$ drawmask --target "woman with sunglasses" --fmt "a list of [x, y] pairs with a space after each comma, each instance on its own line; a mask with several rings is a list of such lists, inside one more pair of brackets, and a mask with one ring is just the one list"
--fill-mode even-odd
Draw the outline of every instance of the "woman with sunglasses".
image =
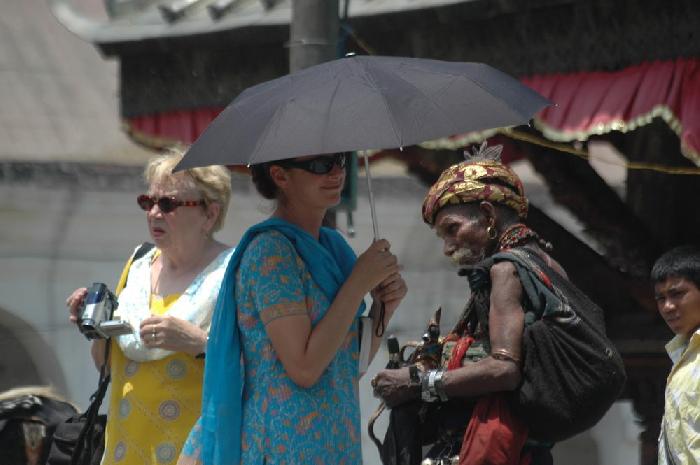
[[[212, 314], [223, 276], [232, 252], [230, 248], [214, 239], [213, 234], [222, 227], [231, 195], [230, 174], [223, 166], [196, 168], [172, 174], [172, 170], [182, 157], [178, 154], [156, 157], [144, 169], [149, 192], [137, 197], [138, 206], [145, 211], [149, 231], [155, 246], [138, 259], [130, 259], [120, 278], [118, 316], [131, 325], [133, 332], [111, 338], [108, 365], [112, 381], [103, 465], [117, 465], [174, 463], [192, 426], [200, 414], [204, 355]], [[86, 288], [73, 291], [67, 300], [72, 322], [77, 322], [79, 308], [86, 296]], [[92, 355], [98, 368], [104, 364], [105, 339], [96, 339], [92, 346]]]
[[[358, 317], [364, 310], [363, 297], [371, 292], [374, 301], [370, 313], [378, 316], [380, 304], [384, 305], [386, 324], [406, 293], [406, 285], [400, 274], [400, 268], [387, 240], [377, 240], [358, 257], [339, 233], [321, 225], [327, 209], [338, 204], [345, 179], [345, 153], [271, 162], [252, 166], [252, 180], [261, 196], [276, 201], [273, 217], [248, 229], [229, 264], [213, 320], [207, 355], [202, 414], [184, 448], [179, 464], [357, 464], [362, 462], [358, 376]], [[370, 352], [375, 353], [381, 339], [375, 335]]]

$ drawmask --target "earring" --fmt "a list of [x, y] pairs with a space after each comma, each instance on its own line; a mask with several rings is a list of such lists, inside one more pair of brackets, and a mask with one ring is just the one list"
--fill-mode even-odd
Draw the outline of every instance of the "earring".
[[486, 230], [488, 239], [493, 240], [494, 240], [498, 237], [498, 233], [496, 229], [493, 225], [489, 225]]

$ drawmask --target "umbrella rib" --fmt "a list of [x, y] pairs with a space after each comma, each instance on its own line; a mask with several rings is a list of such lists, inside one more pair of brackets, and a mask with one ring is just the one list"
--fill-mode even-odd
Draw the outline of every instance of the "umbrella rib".
[[[265, 136], [269, 133], [270, 129], [280, 118], [276, 118], [277, 115], [286, 111], [287, 109], [287, 101], [285, 101], [285, 104], [278, 107], [269, 118], [256, 142], [250, 158], [250, 164], [254, 164], [260, 153], [260, 149], [263, 142], [266, 138]], [[244, 115], [239, 112], [242, 116]]]
[[[390, 118], [392, 128], [396, 137], [399, 141], [399, 147], [403, 147], [403, 142], [401, 134], [397, 130], [397, 125], [392, 113], [391, 108], [387, 100], [382, 93], [379, 93], [381, 101], [384, 103], [385, 107]], [[370, 70], [364, 64], [364, 62], [358, 62], [362, 64], [363, 68], [368, 79], [373, 84], [373, 88], [380, 88], [377, 86], [377, 82], [373, 77]]]
[[[506, 107], [509, 110], [515, 114], [518, 118], [521, 117], [520, 113], [509, 104], [494, 94], [489, 90], [483, 86], [477, 81], [463, 74], [457, 73], [448, 73], [456, 78], [467, 79], [491, 97], [495, 99], [496, 103]], [[397, 78], [399, 79], [422, 95], [436, 108], [444, 112], [444, 108], [440, 106], [432, 99], [428, 98], [427, 94], [400, 75], [396, 74]], [[449, 135], [453, 135], [461, 132], [455, 128], [453, 128], [456, 132]]]
[[[340, 80], [336, 80], [335, 86], [331, 95], [328, 101], [327, 110], [327, 115], [331, 115], [330, 108], [334, 101], [334, 99], [338, 92], [340, 85]], [[324, 151], [326, 146], [326, 136], [327, 132], [326, 130], [329, 124], [330, 118], [324, 118], [324, 128], [322, 132], [323, 136], [322, 146]]]
[[495, 99], [497, 103], [505, 107], [512, 112], [519, 118], [522, 116], [518, 110], [514, 108], [509, 102], [500, 98], [489, 90], [483, 86], [478, 82], [465, 76], [461, 76], [461, 77], [469, 80], [484, 91], [486, 93]]

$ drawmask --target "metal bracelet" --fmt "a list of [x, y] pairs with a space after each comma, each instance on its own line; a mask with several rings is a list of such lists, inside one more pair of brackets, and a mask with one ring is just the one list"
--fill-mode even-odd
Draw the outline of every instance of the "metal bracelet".
[[449, 399], [448, 398], [444, 390], [444, 386], [443, 379], [445, 372], [444, 370], [441, 370], [436, 373], [434, 385], [434, 389], [436, 394], [440, 401], [445, 402]]
[[513, 353], [506, 349], [500, 348], [499, 349], [495, 349], [491, 351], [491, 357], [500, 360], [505, 361], [509, 361], [515, 363], [516, 365], [520, 365], [521, 361], [519, 357], [516, 357]]
[[437, 394], [435, 388], [435, 379], [437, 375], [438, 371], [436, 370], [431, 370], [429, 373], [428, 389], [433, 397], [437, 397]]
[[[427, 402], [434, 402], [438, 399], [434, 392], [434, 385], [435, 369], [430, 371], [424, 372], [421, 375], [421, 397], [422, 401]], [[433, 383], [431, 390], [431, 378]]]

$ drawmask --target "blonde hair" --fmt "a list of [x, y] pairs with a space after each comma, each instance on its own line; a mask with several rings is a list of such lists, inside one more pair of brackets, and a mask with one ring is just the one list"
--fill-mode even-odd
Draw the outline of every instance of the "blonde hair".
[[220, 205], [220, 212], [211, 232], [219, 231], [224, 223], [231, 196], [231, 176], [229, 170], [221, 165], [216, 165], [186, 169], [175, 173], [171, 171], [180, 162], [184, 155], [180, 149], [169, 149], [167, 153], [152, 158], [148, 163], [144, 171], [144, 180], [150, 185], [155, 182], [167, 185], [188, 187], [197, 190], [202, 196], [207, 204], [216, 203]]

